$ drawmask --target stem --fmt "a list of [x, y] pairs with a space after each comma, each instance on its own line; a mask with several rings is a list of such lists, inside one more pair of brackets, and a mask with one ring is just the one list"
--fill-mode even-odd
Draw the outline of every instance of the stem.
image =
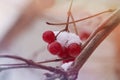
[[29, 64], [29, 61], [21, 57], [13, 55], [0, 55], [0, 58], [8, 58], [18, 60], [22, 61], [28, 64]]
[[[48, 60], [37, 62], [36, 63], [36, 64], [40, 64], [53, 62], [57, 62], [65, 60], [71, 59], [73, 58], [65, 58], [61, 59], [58, 59]], [[23, 65], [23, 66], [28, 64], [24, 63], [17, 63], [15, 64], [0, 64], [0, 66], [19, 66]], [[12, 59], [14, 58], [9, 58]]]
[[70, 15], [72, 6], [73, 3], [73, 0], [71, 0], [71, 3], [68, 10], [67, 14], [68, 16], [67, 17], [67, 21], [65, 25], [66, 25], [65, 29], [61, 30], [56, 36], [57, 37], [61, 32], [65, 31], [69, 32], [68, 28], [69, 26], [69, 21], [71, 14]]
[[[49, 66], [41, 65], [31, 60], [28, 60], [21, 57], [18, 57], [18, 56], [11, 56], [11, 55], [0, 55], [0, 58], [10, 58], [11, 59], [19, 60], [24, 62], [26, 62], [22, 64], [22, 63], [21, 64], [13, 64], [13, 65], [17, 66], [19, 69], [21, 65], [22, 67], [25, 66], [25, 69], [27, 66], [29, 67], [32, 66], [32, 67], [36, 67], [40, 69], [44, 69], [44, 70], [47, 70], [51, 72], [54, 72], [54, 73], [64, 73], [64, 71], [60, 70], [61, 69], [54, 68]], [[13, 67], [10, 68], [10, 69], [13, 69]], [[2, 67], [3, 65], [1, 65]], [[2, 68], [0, 68], [2, 70]], [[3, 70], [5, 70], [4, 68]], [[10, 65], [10, 64], [9, 64]], [[11, 64], [12, 65], [12, 64]], [[9, 68], [8, 68], [9, 69]]]
[[68, 14], [66, 27], [65, 28], [64, 30], [69, 32], [68, 28], [69, 26], [68, 22], [69, 23], [70, 14]]
[[68, 10], [68, 14], [67, 21], [66, 25], [65, 30], [68, 31], [69, 22], [70, 16], [72, 14], [70, 14], [73, 2], [73, 0], [71, 0], [71, 3]]
[[73, 16], [71, 12], [70, 11], [70, 15], [73, 23], [74, 29], [76, 34], [78, 35], [77, 27]]
[[23, 65], [25, 66], [14, 66], [10, 67], [0, 68], [0, 72], [3, 71], [7, 70], [14, 69], [27, 68], [33, 68], [37, 69], [37, 67], [34, 67], [26, 65], [27, 66]]
[[[82, 21], [95, 17], [105, 13], [112, 12], [116, 10], [114, 9], [111, 9], [104, 11], [90, 16], [84, 18], [74, 21], [69, 22], [69, 24], [70, 24]], [[54, 23], [46, 22], [46, 24], [51, 25], [66, 25], [68, 23]]]

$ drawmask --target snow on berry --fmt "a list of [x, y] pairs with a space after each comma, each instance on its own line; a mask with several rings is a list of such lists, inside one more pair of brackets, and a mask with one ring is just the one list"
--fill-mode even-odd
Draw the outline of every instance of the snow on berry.
[[[79, 36], [74, 33], [72, 33], [64, 31], [59, 33], [59, 31], [55, 31], [54, 34], [57, 35], [56, 40], [57, 41], [62, 45], [62, 52], [61, 52], [57, 55], [61, 58], [67, 58], [74, 57], [74, 58], [79, 55], [79, 54], [81, 51], [81, 45], [82, 41], [80, 40]], [[71, 61], [72, 60], [68, 60], [67, 62]], [[72, 61], [74, 60], [73, 58]]]
[[69, 36], [68, 41], [66, 45], [67, 47], [71, 44], [73, 43], [77, 43], [79, 46], [82, 42], [79, 37], [79, 36], [74, 33], [69, 33]]
[[[65, 45], [69, 39], [68, 40], [69, 36], [69, 33], [65, 31], [61, 32], [60, 33], [56, 38], [56, 39], [62, 46], [66, 46]], [[60, 32], [56, 32], [54, 33], [59, 33]], [[58, 34], [56, 34], [56, 35], [57, 35]]]
[[63, 63], [69, 62], [74, 60], [76, 56], [78, 56], [81, 51], [81, 44], [82, 42], [78, 35], [74, 34], [76, 33], [72, 33], [65, 31], [61, 32], [57, 31], [51, 32], [53, 31], [47, 31], [43, 33], [43, 40], [47, 42], [48, 43], [49, 43], [48, 45], [48, 49], [51, 54], [56, 55], [61, 58], [66, 58], [66, 60], [63, 60]]
[[79, 36], [74, 33], [67, 32], [65, 31], [58, 33], [60, 32], [56, 31], [53, 33], [56, 35], [59, 33], [59, 34], [56, 39], [61, 45], [67, 47], [72, 43], [74, 43], [81, 44], [82, 42], [79, 37]]

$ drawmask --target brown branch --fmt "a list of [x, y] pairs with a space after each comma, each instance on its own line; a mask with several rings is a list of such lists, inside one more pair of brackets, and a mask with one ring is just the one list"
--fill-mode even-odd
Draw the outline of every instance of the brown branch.
[[118, 25], [120, 24], [120, 9], [117, 10], [112, 14], [111, 15], [103, 24], [101, 24], [99, 28], [103, 27], [101, 28], [104, 28], [98, 32], [92, 39], [93, 40], [89, 40], [91, 41], [86, 45], [84, 49], [82, 50], [81, 55], [78, 56], [68, 71], [69, 73], [75, 71], [73, 70], [79, 71], [84, 64], [93, 52], [105, 38], [114, 30], [117, 26]]
[[0, 72], [3, 71], [9, 70], [11, 69], [15, 69], [28, 68], [32, 68], [37, 69], [39, 68], [27, 65], [22, 65], [20, 66], [16, 66], [6, 67], [0, 68]]
[[28, 60], [18, 56], [12, 55], [0, 55], [0, 58], [8, 58], [18, 60], [22, 61], [28, 64], [29, 64], [29, 61]]
[[[37, 64], [50, 63], [50, 62], [59, 62], [65, 60], [73, 59], [73, 58], [61, 58], [61, 59], [52, 59], [52, 60], [39, 61], [39, 62], [36, 62]], [[0, 64], [0, 66], [24, 66], [27, 65], [27, 63], [14, 63], [14, 64]], [[9, 56], [9, 55], [2, 55], [3, 56], [3, 58], [10, 58], [10, 59], [16, 59], [16, 57], [18, 57], [18, 56], [10, 56], [10, 57], [4, 57], [4, 56]], [[21, 61], [21, 59], [19, 59]], [[17, 58], [18, 61], [18, 58]], [[26, 62], [26, 59], [25, 62]], [[22, 59], [24, 59], [22, 58]], [[23, 61], [23, 60], [22, 60]]]
[[[44, 70], [47, 70], [54, 73], [57, 73], [57, 74], [59, 73], [61, 74], [65, 72], [59, 69], [53, 67], [50, 67], [50, 66], [45, 66], [45, 65], [42, 65], [37, 63], [31, 60], [28, 60], [18, 56], [12, 56], [12, 55], [0, 55], [0, 58], [10, 58], [10, 59], [15, 59], [16, 60], [22, 61], [26, 63], [21, 63], [21, 64], [13, 64], [13, 67], [11, 63], [11, 67], [8, 67], [8, 68], [0, 68], [0, 71], [8, 70], [8, 69], [14, 69], [14, 66], [15, 68], [24, 68], [24, 67], [27, 68], [28, 67], [28, 68], [38, 68], [38, 69], [44, 69]], [[0, 66], [4, 66], [5, 64]], [[7, 64], [6, 64], [7, 65]], [[10, 64], [9, 65], [10, 65]]]
[[58, 74], [64, 74], [65, 72], [59, 69], [55, 68], [49, 66], [41, 65], [34, 63], [35, 64], [27, 65], [28, 64], [24, 65], [19, 65], [15, 66], [3, 67], [0, 68], [0, 72], [3, 71], [13, 69], [19, 69], [24, 68], [28, 68], [41, 69], [45, 70]]

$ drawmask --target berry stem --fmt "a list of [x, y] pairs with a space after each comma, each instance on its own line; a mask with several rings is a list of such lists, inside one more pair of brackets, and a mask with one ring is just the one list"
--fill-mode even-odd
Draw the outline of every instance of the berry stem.
[[[73, 0], [71, 0], [71, 2], [67, 13], [68, 17], [67, 15], [67, 21], [65, 25], [66, 25], [65, 29], [61, 30], [56, 36], [57, 37], [61, 32], [65, 31], [69, 32], [69, 28], [68, 30], [69, 25], [69, 21], [71, 14], [71, 10], [73, 2]], [[48, 25], [48, 22], [47, 23]]]
[[57, 59], [49, 60], [38, 62], [38, 64], [45, 63], [55, 62], [59, 62], [67, 59], [64, 58], [62, 59]]
[[67, 16], [67, 21], [66, 25], [65, 30], [68, 31], [69, 24], [69, 20], [71, 15], [71, 7], [72, 9], [73, 0], [71, 0], [71, 2], [67, 13], [68, 17]]
[[73, 0], [71, 0], [70, 7], [69, 5], [68, 14], [70, 12], [73, 4]]
[[[82, 21], [95, 17], [105, 13], [112, 12], [116, 10], [114, 9], [109, 9], [98, 13], [84, 18], [77, 20], [69, 22], [69, 24], [70, 24]], [[46, 22], [46, 24], [51, 25], [66, 25], [68, 23], [54, 23]]]
[[69, 32], [68, 27], [69, 27], [69, 23], [70, 15], [68, 12], [67, 22], [66, 26], [64, 30]]
[[74, 28], [76, 34], [78, 35], [77, 27], [73, 16], [71, 11], [70, 14], [73, 24]]

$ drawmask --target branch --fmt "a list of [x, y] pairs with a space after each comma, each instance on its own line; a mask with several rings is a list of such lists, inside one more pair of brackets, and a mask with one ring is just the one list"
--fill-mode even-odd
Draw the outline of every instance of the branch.
[[0, 55], [0, 58], [8, 58], [17, 60], [25, 62], [26, 63], [16, 64], [5, 64], [0, 66], [7, 66], [7, 65], [12, 67], [0, 68], [0, 71], [8, 70], [9, 69], [22, 68], [28, 68], [26, 67], [30, 68], [34, 68], [47, 70], [51, 72], [59, 74], [58, 73], [62, 74], [63, 73], [65, 72], [61, 70], [53, 67], [43, 65], [39, 64], [37, 64], [41, 62], [35, 63], [37, 62], [33, 62], [35, 61], [25, 59], [21, 57], [9, 55]]
[[27, 68], [33, 68], [37, 69], [39, 68], [27, 65], [23, 65], [21, 66], [17, 66], [5, 67], [0, 68], [0, 72], [3, 71], [7, 70], [14, 69]]
[[29, 61], [28, 60], [18, 56], [12, 55], [0, 55], [0, 58], [8, 58], [18, 60], [22, 61], [28, 64], [31, 62]]
[[[60, 59], [54, 59], [42, 61], [36, 62], [38, 64], [48, 63], [55, 62], [59, 62], [65, 60], [74, 59], [72, 58], [62, 58]], [[22, 65], [23, 66], [28, 64], [25, 63], [16, 63], [12, 64], [0, 64], [0, 66], [21, 66]], [[12, 58], [16, 56], [12, 56], [10, 57], [5, 57], [6, 58], [15, 59], [17, 58]], [[8, 56], [10, 55], [2, 55], [3, 56]], [[1, 57], [3, 58], [5, 58], [3, 57]], [[18, 57], [18, 56], [17, 55], [17, 57]], [[20, 61], [21, 61], [21, 60], [20, 59]], [[1, 56], [1, 55], [0, 55], [0, 56]]]
[[74, 70], [78, 72], [90, 56], [93, 52], [105, 38], [120, 24], [120, 9], [117, 10], [112, 14], [111, 15], [106, 21], [105, 19], [105, 22], [99, 26], [99, 28], [103, 28], [99, 31], [98, 32], [89, 42], [82, 51], [81, 53], [76, 59], [70, 68], [69, 68], [68, 72], [71, 76], [71, 74]]

